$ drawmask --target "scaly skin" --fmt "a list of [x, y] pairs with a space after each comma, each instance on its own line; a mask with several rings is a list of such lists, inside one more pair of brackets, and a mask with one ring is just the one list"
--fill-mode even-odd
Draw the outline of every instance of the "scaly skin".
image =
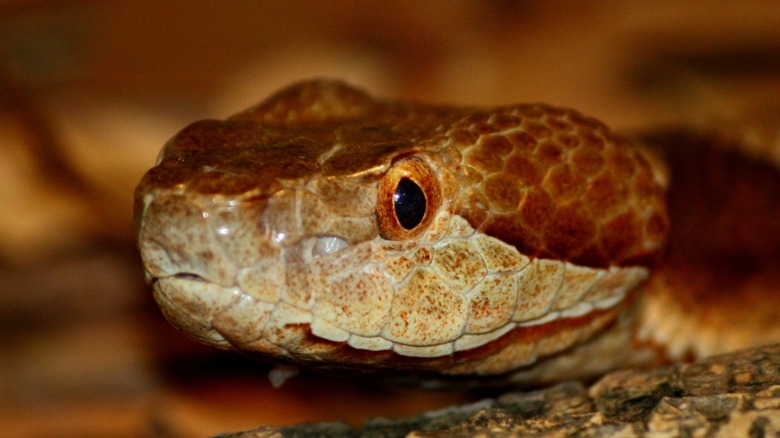
[[[627, 306], [623, 300], [644, 282], [663, 252], [670, 229], [662, 182], [641, 153], [601, 123], [576, 112], [543, 105], [519, 105], [494, 108], [462, 108], [376, 100], [339, 82], [313, 81], [291, 86], [258, 105], [224, 121], [201, 121], [188, 126], [165, 146], [159, 164], [146, 174], [136, 192], [136, 225], [141, 253], [156, 299], [168, 320], [197, 340], [223, 348], [235, 348], [281, 360], [331, 367], [414, 370], [448, 374], [502, 374], [514, 370], [529, 372], [540, 359], [554, 355], [554, 374], [570, 375], [581, 366], [565, 354], [611, 327]], [[412, 179], [424, 192], [428, 204], [419, 226], [406, 230], [395, 216], [393, 195], [399, 179]], [[322, 248], [329, 242], [337, 245], [333, 253]], [[611, 332], [630, 330], [620, 323]]]

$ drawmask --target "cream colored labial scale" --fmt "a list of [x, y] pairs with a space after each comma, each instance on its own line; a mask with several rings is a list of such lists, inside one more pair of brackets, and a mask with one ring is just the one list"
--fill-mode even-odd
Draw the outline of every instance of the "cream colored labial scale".
[[[379, 238], [330, 252], [312, 251], [317, 238], [310, 238], [286, 250], [282, 265], [265, 259], [240, 271], [238, 281], [244, 298], [222, 306], [211, 324], [240, 348], [251, 350], [276, 346], [277, 350], [309, 354], [308, 345], [286, 331], [290, 325], [309, 324], [313, 335], [329, 341], [346, 343], [353, 348], [371, 351], [393, 351], [400, 355], [414, 357], [438, 357], [483, 346], [516, 328], [544, 324], [561, 318], [580, 317], [592, 311], [612, 307], [647, 277], [647, 269], [637, 267], [597, 269], [546, 259], [531, 259], [499, 240], [476, 231], [462, 218], [442, 211], [435, 221], [443, 229], [428, 231], [413, 242], [392, 242]], [[531, 361], [537, 356], [532, 347], [526, 357], [517, 359], [520, 364]], [[238, 338], [229, 335], [232, 331], [243, 331], [245, 335]], [[218, 343], [213, 332], [204, 337]], [[252, 307], [261, 312], [253, 315]], [[281, 292], [268, 290], [281, 287]], [[254, 327], [248, 334], [245, 327]]]

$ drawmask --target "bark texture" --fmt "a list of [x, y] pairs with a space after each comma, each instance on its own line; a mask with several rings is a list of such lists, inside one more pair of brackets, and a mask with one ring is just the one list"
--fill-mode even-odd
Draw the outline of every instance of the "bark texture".
[[324, 436], [371, 437], [453, 437], [464, 436], [598, 437], [603, 436], [637, 437], [780, 437], [780, 344], [713, 357], [693, 364], [683, 364], [648, 370], [627, 370], [610, 373], [589, 388], [576, 381], [564, 382], [555, 386], [530, 392], [514, 391], [495, 398], [397, 420], [375, 419], [356, 427], [341, 423], [311, 423], [278, 428], [265, 427], [243, 432], [219, 435], [224, 438]]

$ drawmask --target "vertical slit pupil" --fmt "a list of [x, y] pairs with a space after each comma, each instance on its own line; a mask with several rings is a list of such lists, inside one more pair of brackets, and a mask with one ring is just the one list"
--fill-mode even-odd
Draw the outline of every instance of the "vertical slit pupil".
[[393, 197], [396, 217], [403, 228], [410, 230], [416, 227], [423, 220], [426, 210], [426, 198], [422, 189], [414, 182], [407, 178], [402, 178], [398, 183]]

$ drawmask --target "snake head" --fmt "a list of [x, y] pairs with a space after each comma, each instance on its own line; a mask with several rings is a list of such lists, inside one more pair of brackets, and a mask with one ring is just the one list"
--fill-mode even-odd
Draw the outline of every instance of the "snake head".
[[164, 146], [158, 164], [145, 175], [136, 191], [135, 221], [140, 252], [157, 301], [167, 318], [177, 327], [198, 340], [222, 348], [235, 348], [282, 360], [332, 367], [387, 368], [453, 373], [500, 374], [584, 342], [615, 320], [623, 298], [646, 278], [649, 266], [662, 251], [668, 228], [662, 192], [643, 157], [601, 123], [572, 111], [541, 105], [521, 105], [493, 108], [463, 108], [377, 100], [337, 81], [312, 81], [291, 86], [260, 104], [226, 120], [205, 120], [188, 126]]

